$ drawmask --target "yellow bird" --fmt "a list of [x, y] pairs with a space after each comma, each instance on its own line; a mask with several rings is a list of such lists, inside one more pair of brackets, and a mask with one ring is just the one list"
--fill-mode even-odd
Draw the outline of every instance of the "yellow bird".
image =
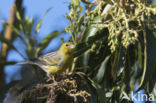
[[70, 42], [65, 42], [67, 43], [63, 43], [59, 49], [58, 51], [53, 51], [55, 52], [48, 53], [37, 58], [29, 61], [18, 63], [16, 64], [33, 64], [38, 66], [44, 70], [47, 74], [48, 77], [50, 77], [50, 74], [59, 74], [65, 71], [66, 71], [66, 69], [70, 67], [73, 61], [73, 53], [75, 46], [76, 45], [74, 45]]

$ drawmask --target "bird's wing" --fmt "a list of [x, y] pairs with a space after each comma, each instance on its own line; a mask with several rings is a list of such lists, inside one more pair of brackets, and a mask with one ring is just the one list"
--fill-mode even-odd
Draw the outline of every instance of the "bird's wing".
[[39, 57], [37, 62], [42, 64], [49, 65], [54, 66], [52, 65], [57, 65], [61, 62], [62, 58], [62, 56], [56, 51], [57, 52], [52, 52]]

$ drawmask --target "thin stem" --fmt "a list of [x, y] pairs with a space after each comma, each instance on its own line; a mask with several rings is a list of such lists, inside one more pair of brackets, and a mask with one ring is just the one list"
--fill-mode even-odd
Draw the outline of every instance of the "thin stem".
[[71, 67], [71, 72], [73, 72], [75, 68], [77, 59], [79, 58], [77, 57], [75, 57], [73, 61], [72, 68]]

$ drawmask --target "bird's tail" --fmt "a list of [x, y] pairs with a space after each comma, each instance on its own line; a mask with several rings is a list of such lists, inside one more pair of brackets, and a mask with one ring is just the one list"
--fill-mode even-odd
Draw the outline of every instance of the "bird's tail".
[[29, 64], [36, 64], [34, 62], [30, 61], [26, 61], [24, 62], [15, 63], [18, 65]]

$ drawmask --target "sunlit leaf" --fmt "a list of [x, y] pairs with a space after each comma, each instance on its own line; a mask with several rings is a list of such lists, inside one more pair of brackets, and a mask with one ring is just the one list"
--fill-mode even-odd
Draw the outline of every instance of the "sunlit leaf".
[[47, 9], [42, 19], [37, 23], [35, 31], [38, 32], [39, 32], [40, 29], [42, 24], [45, 17], [51, 9], [50, 7], [48, 10]]
[[107, 92], [106, 95], [106, 97], [110, 98], [112, 96], [112, 92]]
[[38, 46], [36, 50], [36, 56], [41, 50], [45, 49], [52, 39], [53, 39], [65, 31], [61, 32], [55, 31], [53, 32], [44, 38]]
[[[89, 26], [86, 28], [86, 30], [82, 37], [83, 41], [88, 41], [88, 38], [92, 36], [96, 35], [99, 30], [100, 29], [95, 27]], [[98, 16], [94, 18], [93, 23], [96, 23], [101, 21], [101, 17], [99, 16]]]
[[22, 20], [21, 16], [18, 10], [16, 10], [16, 16], [19, 21], [23, 21]]
[[145, 59], [145, 57], [143, 58], [147, 61], [144, 62], [147, 63], [146, 66], [146, 70], [143, 70], [141, 84], [140, 82], [140, 87], [142, 87], [146, 84], [148, 83], [146, 82], [152, 82], [156, 81], [155, 77], [156, 71], [155, 67], [156, 69], [156, 45], [155, 47], [156, 42], [156, 38], [154, 36], [155, 31], [152, 31], [152, 29], [150, 29], [147, 27], [146, 26], [146, 31], [147, 35], [146, 33], [147, 37], [146, 35], [147, 45], [146, 44], [147, 48], [146, 51], [147, 55]]
[[33, 18], [29, 19], [26, 15], [25, 18], [25, 27], [26, 31], [25, 31], [27, 35], [31, 35], [33, 26], [34, 22], [33, 24], [34, 19]]
[[38, 23], [36, 27], [36, 31], [37, 33], [40, 29], [41, 25], [43, 21], [43, 19], [41, 19]]
[[80, 0], [71, 0], [72, 5], [76, 6], [75, 7], [79, 6]]

